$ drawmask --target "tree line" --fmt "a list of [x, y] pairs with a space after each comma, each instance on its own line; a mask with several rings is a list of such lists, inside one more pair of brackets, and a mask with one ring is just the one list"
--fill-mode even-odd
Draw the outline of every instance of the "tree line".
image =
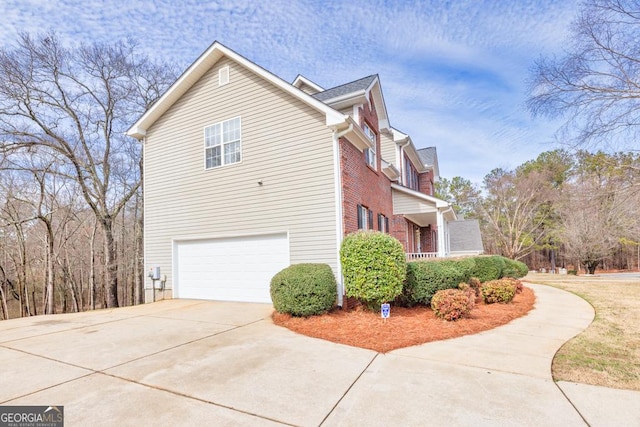
[[455, 210], [464, 217], [480, 221], [485, 251], [525, 262], [532, 268], [555, 269], [559, 268], [582, 269], [592, 274], [598, 266], [618, 269], [637, 268], [640, 260], [637, 256], [640, 243], [640, 155], [632, 152], [613, 153], [580, 151], [570, 153], [564, 149], [541, 153], [536, 159], [524, 163], [513, 170], [495, 169], [485, 176], [481, 187], [464, 178], [441, 179], [437, 186], [437, 195], [451, 202]]
[[143, 281], [142, 262], [142, 149], [134, 140], [124, 135], [127, 127], [156, 100], [175, 79], [174, 68], [140, 54], [132, 42], [80, 44], [69, 48], [53, 33], [36, 36], [22, 34], [15, 45], [0, 49], [0, 314], [4, 318], [62, 311], [77, 311], [99, 307], [114, 307], [141, 302]]

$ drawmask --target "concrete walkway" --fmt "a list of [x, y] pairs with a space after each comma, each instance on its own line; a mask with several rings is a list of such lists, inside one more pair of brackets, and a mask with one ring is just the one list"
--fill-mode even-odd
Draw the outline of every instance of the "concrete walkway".
[[558, 348], [589, 325], [594, 315], [592, 307], [577, 296], [548, 286], [532, 285], [537, 297], [536, 308], [528, 315], [496, 329], [471, 336], [412, 347], [382, 354], [302, 336], [270, 323], [270, 305], [175, 300], [113, 310], [11, 320], [0, 323], [0, 405], [64, 405], [66, 425], [267, 425], [342, 426], [361, 425], [446, 425], [599, 426], [640, 425], [640, 393], [569, 383], [554, 383], [551, 378], [551, 361]]

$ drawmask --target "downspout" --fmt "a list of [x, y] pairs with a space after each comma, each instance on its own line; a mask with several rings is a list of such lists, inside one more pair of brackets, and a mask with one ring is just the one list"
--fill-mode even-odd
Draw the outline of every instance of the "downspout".
[[[143, 228], [142, 232], [143, 240], [143, 273], [144, 281], [142, 286], [143, 298], [145, 304], [149, 302], [147, 299], [147, 287], [146, 283], [148, 279], [145, 273], [147, 270], [147, 257], [146, 234], [144, 231], [144, 227], [146, 224], [146, 214], [147, 210], [145, 208], [146, 205], [145, 200], [146, 194], [144, 190], [145, 184], [144, 182], [146, 169], [146, 135], [137, 141], [142, 144], [142, 166], [141, 175], [142, 197], [142, 204], [143, 208], [142, 214]], [[155, 291], [155, 285], [152, 280], [152, 302], [155, 302], [156, 298]]]
[[[404, 165], [405, 164], [404, 157], [404, 149], [410, 142], [409, 138], [405, 138], [405, 143], [401, 145], [399, 143], [399, 161], [398, 161], [400, 168], [400, 184], [405, 186], [405, 182]], [[407, 223], [405, 228], [406, 240], [407, 249], [408, 249], [409, 243], [409, 234], [408, 225]], [[406, 217], [405, 220], [406, 223]]]
[[339, 253], [344, 236], [343, 213], [342, 204], [343, 200], [342, 191], [341, 168], [339, 139], [353, 130], [353, 124], [349, 124], [348, 128], [340, 132], [334, 129], [333, 137], [334, 171], [335, 192], [336, 218], [336, 230], [337, 258], [336, 263], [338, 271], [338, 306], [342, 307], [344, 302], [343, 300], [344, 292], [344, 283], [341, 266], [340, 255]]
[[400, 148], [400, 157], [399, 161], [400, 169], [400, 176], [401, 184], [406, 186], [405, 180], [404, 167], [405, 162], [404, 159], [404, 148], [408, 145], [409, 145], [410, 141], [407, 137], [405, 143], [399, 146]]

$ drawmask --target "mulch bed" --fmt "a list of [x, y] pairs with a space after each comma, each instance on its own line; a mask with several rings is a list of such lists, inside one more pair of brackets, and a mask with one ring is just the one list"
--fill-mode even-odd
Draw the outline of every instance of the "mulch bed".
[[531, 289], [524, 287], [523, 292], [517, 295], [510, 304], [485, 304], [479, 300], [469, 317], [450, 322], [437, 318], [431, 309], [426, 307], [392, 307], [390, 318], [385, 321], [378, 312], [374, 313], [359, 307], [352, 310], [336, 309], [324, 315], [301, 318], [275, 312], [272, 317], [275, 324], [305, 335], [347, 345], [369, 349], [383, 353], [396, 349], [424, 343], [473, 334], [500, 326], [526, 314], [532, 309], [535, 302], [535, 295]]

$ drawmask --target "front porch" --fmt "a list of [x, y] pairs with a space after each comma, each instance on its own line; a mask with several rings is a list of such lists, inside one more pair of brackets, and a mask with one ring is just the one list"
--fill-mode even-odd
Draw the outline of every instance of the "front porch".
[[415, 253], [406, 253], [406, 259], [408, 262], [413, 261], [421, 261], [423, 260], [439, 258], [438, 253], [436, 252], [419, 252]]
[[408, 261], [436, 258], [442, 258], [450, 256], [450, 245], [449, 222], [457, 220], [456, 214], [448, 203], [442, 200], [396, 184], [392, 184], [393, 208], [393, 214], [407, 221], [405, 230], [400, 223], [395, 230], [398, 238], [403, 242]]

